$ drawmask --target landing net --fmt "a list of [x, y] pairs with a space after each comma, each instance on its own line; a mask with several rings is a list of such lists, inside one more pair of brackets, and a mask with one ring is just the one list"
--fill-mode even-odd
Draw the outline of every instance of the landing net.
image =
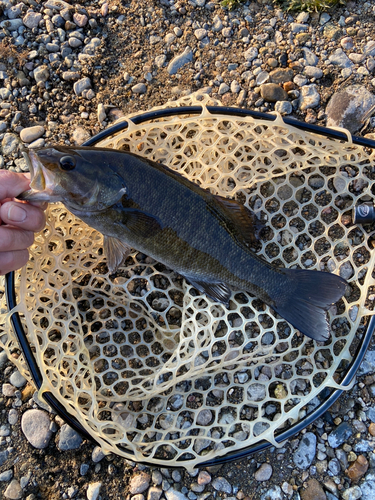
[[[109, 274], [102, 248], [103, 238], [59, 204], [49, 205], [47, 227], [36, 236], [29, 263], [16, 277], [18, 311], [43, 376], [42, 395], [49, 390], [105, 449], [133, 460], [156, 464], [183, 465], [188, 468], [210, 459], [264, 440], [275, 444], [275, 434], [302, 419], [318, 402], [317, 396], [324, 388], [340, 388], [341, 375], [352, 358], [357, 332], [362, 333], [374, 309], [373, 272], [374, 268], [373, 227], [352, 225], [351, 210], [357, 203], [373, 197], [371, 188], [374, 177], [374, 151], [352, 144], [350, 136], [342, 142], [303, 131], [284, 123], [280, 116], [274, 121], [208, 113], [206, 105], [212, 103], [207, 96], [184, 98], [165, 107], [203, 105], [200, 116], [179, 115], [136, 125], [128, 118], [130, 127], [96, 145], [130, 151], [167, 165], [213, 193], [239, 200], [252, 210], [266, 225], [260, 236], [258, 254], [275, 265], [321, 270], [343, 276], [350, 283], [346, 295], [329, 310], [332, 337], [324, 344], [315, 342], [302, 335], [258, 299], [244, 292], [234, 292], [228, 308], [199, 294], [172, 270], [135, 250], [114, 276]], [[31, 379], [10, 324], [4, 295], [0, 307], [0, 345], [23, 374]]]

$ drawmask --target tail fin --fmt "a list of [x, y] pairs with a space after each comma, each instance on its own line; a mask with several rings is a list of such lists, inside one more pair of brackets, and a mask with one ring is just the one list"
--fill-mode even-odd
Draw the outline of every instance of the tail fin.
[[330, 330], [326, 312], [330, 306], [339, 300], [344, 294], [346, 289], [347, 283], [343, 278], [329, 273], [308, 270], [294, 269], [285, 269], [285, 274], [292, 282], [289, 290], [287, 289], [281, 300], [279, 295], [272, 308], [302, 333], [317, 341], [326, 341], [330, 335]]

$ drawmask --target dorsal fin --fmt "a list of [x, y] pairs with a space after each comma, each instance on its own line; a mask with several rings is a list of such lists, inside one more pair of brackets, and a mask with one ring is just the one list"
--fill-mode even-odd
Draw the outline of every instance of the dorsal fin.
[[224, 226], [232, 236], [236, 239], [238, 243], [246, 246], [247, 247], [252, 247], [256, 244], [260, 230], [265, 226], [247, 207], [236, 201], [216, 195], [212, 195], [211, 200], [207, 200], [207, 205], [212, 212], [219, 220], [220, 224]]

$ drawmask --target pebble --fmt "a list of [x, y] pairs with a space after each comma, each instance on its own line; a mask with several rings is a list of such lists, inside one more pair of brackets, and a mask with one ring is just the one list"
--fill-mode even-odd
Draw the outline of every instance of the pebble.
[[19, 29], [23, 24], [23, 23], [22, 19], [17, 19], [10, 19], [0, 22], [0, 28], [4, 28], [10, 31], [15, 31]]
[[30, 143], [34, 141], [40, 137], [45, 133], [45, 128], [42, 126], [31, 126], [33, 127], [28, 127], [21, 130], [20, 135], [20, 137], [23, 142]]
[[94, 463], [97, 463], [101, 461], [105, 456], [105, 454], [100, 446], [95, 446], [92, 452], [92, 454], [91, 458]]
[[5, 133], [1, 144], [2, 146], [2, 152], [4, 156], [9, 156], [16, 152], [19, 148], [21, 143], [18, 136], [14, 134], [10, 133]]
[[131, 89], [133, 93], [138, 94], [142, 94], [146, 93], [147, 89], [146, 85], [143, 83], [139, 83], [135, 85], [131, 88]]
[[351, 278], [354, 274], [353, 266], [352, 266], [350, 262], [346, 261], [340, 266], [340, 270], [339, 272], [341, 277], [347, 280]]
[[76, 127], [73, 132], [72, 134], [72, 138], [73, 142], [77, 145], [80, 145], [90, 138], [90, 134], [87, 130], [82, 127]]
[[61, 427], [58, 444], [58, 448], [62, 451], [66, 451], [79, 448], [83, 440], [79, 434], [67, 424], [65, 424]]
[[301, 110], [305, 110], [311, 108], [317, 107], [320, 102], [320, 95], [315, 84], [311, 84], [309, 85], [304, 85], [301, 89], [301, 93], [300, 97], [299, 106]]
[[213, 32], [218, 32], [222, 30], [223, 26], [223, 24], [221, 19], [217, 14], [213, 19], [212, 26], [211, 28]]
[[341, 48], [339, 48], [328, 58], [331, 63], [340, 67], [341, 68], [350, 68], [354, 65], [353, 64], [345, 53]]
[[18, 421], [18, 412], [16, 409], [12, 408], [13, 409], [10, 409], [8, 416], [8, 421], [10, 425], [15, 425]]
[[43, 449], [47, 447], [52, 436], [52, 432], [50, 429], [50, 420], [47, 413], [45, 411], [36, 409], [32, 409], [25, 412], [22, 416], [21, 422], [21, 426], [22, 430], [30, 444], [34, 447], [38, 449]]
[[270, 72], [269, 76], [272, 83], [278, 84], [282, 84], [291, 81], [293, 78], [294, 74], [293, 70], [292, 70], [288, 68], [278, 68]]
[[64, 71], [62, 74], [62, 76], [63, 80], [68, 81], [77, 80], [80, 78], [81, 74], [77, 71]]
[[359, 455], [357, 458], [349, 467], [345, 472], [348, 477], [353, 481], [357, 481], [359, 479], [367, 472], [369, 465], [368, 461], [364, 455]]
[[207, 30], [201, 28], [194, 30], [194, 34], [198, 41], [199, 40], [203, 40], [207, 35]]
[[82, 54], [91, 55], [95, 55], [96, 49], [101, 45], [101, 41], [99, 38], [93, 37], [90, 42], [85, 45], [85, 46], [82, 50]]
[[339, 461], [336, 457], [328, 462], [328, 468], [332, 473], [335, 477], [336, 476], [340, 473], [341, 470], [341, 466]]
[[8, 458], [9, 454], [9, 451], [7, 450], [3, 450], [5, 451], [0, 451], [0, 466], [2, 466]]
[[73, 14], [73, 20], [75, 24], [79, 27], [83, 27], [87, 24], [88, 20], [88, 17], [85, 15], [77, 12]]
[[361, 498], [362, 494], [361, 488], [357, 485], [350, 488], [349, 488], [342, 492], [342, 499], [345, 500], [357, 500]]
[[305, 74], [310, 78], [320, 79], [323, 75], [323, 71], [321, 69], [314, 66], [305, 66]]
[[171, 75], [173, 75], [177, 73], [179, 69], [180, 69], [186, 64], [187, 64], [193, 60], [193, 53], [190, 47], [186, 47], [183, 53], [176, 56], [171, 60], [167, 68], [167, 72]]
[[341, 39], [340, 44], [343, 49], [346, 50], [352, 49], [354, 45], [354, 42], [352, 37], [345, 37]]
[[1, 473], [0, 474], [0, 481], [3, 482], [8, 482], [12, 479], [13, 475], [13, 471], [10, 469], [11, 470], [7, 470]]
[[151, 480], [151, 476], [145, 472], [141, 472], [141, 473], [134, 475], [131, 479], [129, 485], [129, 492], [134, 495], [135, 494], [141, 493], [145, 491], [148, 487]]
[[279, 86], [279, 85], [272, 83], [267, 83], [260, 86], [260, 94], [265, 101], [270, 102], [274, 102], [288, 100], [288, 96], [284, 89]]
[[301, 498], [301, 500], [326, 500], [326, 495], [322, 487], [318, 481], [314, 478], [312, 478], [307, 482], [307, 486], [301, 490], [300, 494]]
[[16, 479], [13, 479], [5, 491], [4, 494], [5, 497], [11, 500], [17, 500], [22, 498], [23, 494], [21, 487], [19, 483]]
[[71, 5], [63, 0], [47, 0], [44, 4], [44, 8], [46, 9], [51, 8], [49, 9], [60, 11], [64, 9], [71, 9], [72, 7]]
[[34, 78], [36, 81], [36, 83], [43, 82], [43, 83], [47, 81], [49, 78], [49, 71], [47, 66], [46, 65], [42, 65], [35, 68], [33, 72]]
[[44, 146], [45, 144], [45, 140], [43, 138], [39, 138], [41, 139], [38, 139], [29, 144], [28, 147], [29, 149], [40, 148]]
[[292, 113], [293, 109], [292, 105], [290, 102], [286, 101], [279, 101], [275, 103], [275, 111], [280, 113], [282, 115], [287, 115], [291, 113]]
[[71, 36], [68, 41], [69, 46], [73, 48], [77, 48], [81, 46], [82, 45], [82, 41], [80, 39], [73, 36]]
[[223, 477], [217, 477], [212, 481], [212, 485], [215, 490], [221, 492], [228, 493], [226, 494], [231, 494], [232, 492], [232, 487], [228, 481]]
[[36, 12], [30, 11], [24, 16], [23, 20], [23, 24], [29, 28], [31, 29], [36, 28], [37, 28], [42, 18], [42, 14]]
[[317, 440], [315, 434], [307, 432], [302, 438], [296, 451], [293, 456], [293, 460], [295, 465], [300, 469], [305, 470], [310, 466], [315, 456], [316, 452], [316, 444]]
[[363, 482], [361, 482], [360, 488], [362, 493], [361, 500], [373, 500], [374, 498], [375, 484], [375, 473], [370, 473], [372, 474], [368, 474]]
[[186, 496], [181, 492], [172, 488], [170, 488], [166, 491], [164, 491], [164, 494], [167, 500], [188, 500]]
[[101, 103], [98, 104], [97, 114], [99, 123], [102, 124], [102, 123], [106, 118], [106, 113], [104, 105]]
[[91, 483], [88, 485], [87, 492], [87, 500], [97, 500], [99, 497], [100, 489], [102, 485], [102, 483], [100, 482], [94, 482], [96, 483]]
[[294, 33], [299, 33], [308, 29], [308, 25], [299, 23], [294, 23], [294, 22], [290, 24], [291, 31]]
[[208, 472], [204, 471], [200, 471], [198, 475], [197, 481], [199, 485], [206, 485], [210, 483], [211, 481], [211, 476]]
[[9, 397], [13, 397], [15, 394], [17, 390], [18, 389], [11, 384], [3, 384], [2, 388], [2, 392], [4, 396]]
[[163, 492], [164, 491], [160, 488], [156, 486], [150, 486], [147, 493], [147, 500], [159, 500]]
[[219, 95], [223, 95], [224, 94], [230, 90], [230, 88], [227, 84], [223, 82], [224, 83], [221, 83], [218, 91]]
[[266, 463], [263, 463], [255, 473], [254, 476], [257, 481], [266, 481], [270, 479], [272, 475], [273, 470], [271, 465]]
[[369, 42], [364, 45], [362, 51], [365, 56], [374, 56], [375, 54], [375, 42], [374, 40], [370, 40]]
[[261, 495], [260, 500], [284, 500], [285, 496], [284, 496], [280, 487], [276, 485], [269, 489], [264, 493]]
[[85, 77], [79, 80], [74, 83], [73, 88], [74, 91], [77, 96], [81, 95], [84, 90], [91, 88], [91, 81], [89, 77]]
[[250, 62], [254, 60], [258, 55], [258, 51], [257, 47], [251, 47], [245, 51], [244, 54], [246, 61]]
[[343, 421], [342, 423], [328, 435], [328, 444], [333, 448], [337, 448], [347, 441], [349, 438], [353, 433], [353, 431], [351, 427], [348, 423], [344, 422]]

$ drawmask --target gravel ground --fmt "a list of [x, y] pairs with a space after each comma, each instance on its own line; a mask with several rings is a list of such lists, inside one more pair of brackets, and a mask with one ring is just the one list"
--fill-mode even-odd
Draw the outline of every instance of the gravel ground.
[[[348, 2], [346, 6], [327, 13], [285, 14], [266, 1], [247, 2], [232, 13], [224, 10], [217, 1], [203, 0], [93, 0], [74, 4], [59, 0], [1, 0], [0, 6], [0, 167], [22, 172], [27, 168], [19, 150], [20, 142], [31, 148], [53, 143], [80, 144], [119, 117], [138, 110], [145, 110], [199, 90], [210, 94], [227, 105], [236, 105], [263, 112], [275, 110], [309, 123], [345, 126], [357, 134], [372, 133], [375, 122], [366, 113], [375, 102], [371, 92], [375, 86], [375, 9], [372, 2]], [[148, 468], [112, 455], [105, 457], [93, 443], [84, 441], [33, 396], [33, 390], [0, 352], [0, 497], [11, 499], [95, 499], [124, 498], [134, 500], [192, 500], [212, 497], [244, 500], [356, 500], [373, 500], [375, 496], [375, 352], [372, 344], [360, 369], [353, 388], [341, 397], [321, 418], [279, 449], [272, 448], [244, 459], [191, 474], [179, 469]]]

